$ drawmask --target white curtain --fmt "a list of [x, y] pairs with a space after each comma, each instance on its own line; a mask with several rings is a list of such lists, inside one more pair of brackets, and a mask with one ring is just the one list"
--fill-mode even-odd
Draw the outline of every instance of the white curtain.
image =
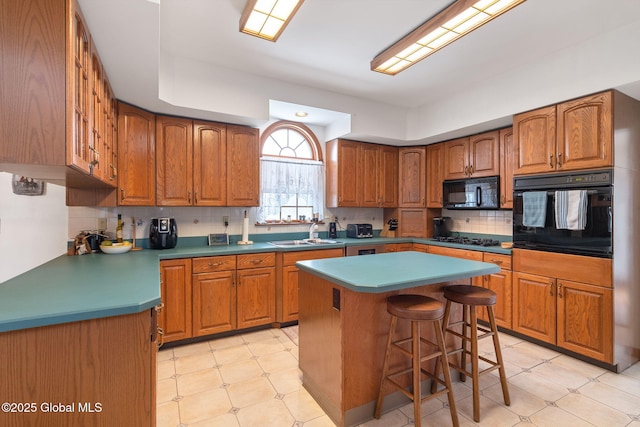
[[[288, 213], [295, 212], [299, 215], [305, 215], [309, 220], [311, 212], [319, 212], [321, 218], [324, 212], [324, 166], [322, 162], [308, 160], [261, 157], [261, 200], [257, 218], [258, 222], [285, 219]], [[292, 214], [292, 219], [296, 219]]]

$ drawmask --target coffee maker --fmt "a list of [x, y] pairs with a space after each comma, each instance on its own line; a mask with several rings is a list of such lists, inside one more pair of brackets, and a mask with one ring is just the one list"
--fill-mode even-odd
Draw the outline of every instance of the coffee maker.
[[434, 230], [433, 237], [436, 238], [449, 237], [451, 234], [451, 224], [452, 220], [451, 217], [437, 217], [433, 219]]
[[153, 218], [151, 221], [149, 233], [149, 245], [151, 249], [168, 249], [176, 247], [178, 237], [177, 234], [177, 225], [174, 218]]

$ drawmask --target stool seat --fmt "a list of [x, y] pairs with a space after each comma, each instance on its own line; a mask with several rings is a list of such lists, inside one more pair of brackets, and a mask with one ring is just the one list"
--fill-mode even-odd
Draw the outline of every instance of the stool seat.
[[421, 295], [416, 295], [406, 294], [392, 296], [387, 298], [387, 311], [391, 314], [400, 318], [411, 320], [420, 320], [429, 321], [438, 320], [442, 318], [444, 314], [444, 305], [436, 299]]
[[443, 287], [444, 296], [447, 300], [465, 305], [480, 306], [492, 306], [496, 304], [497, 296], [495, 292], [489, 289], [477, 286], [465, 285], [454, 285], [450, 286]]

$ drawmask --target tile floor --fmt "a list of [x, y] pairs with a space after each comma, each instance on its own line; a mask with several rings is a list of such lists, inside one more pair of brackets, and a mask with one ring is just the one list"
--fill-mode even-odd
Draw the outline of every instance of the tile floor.
[[[208, 426], [237, 427], [321, 427], [334, 425], [301, 385], [301, 372], [297, 368], [298, 347], [282, 330], [273, 329], [161, 350], [158, 356], [157, 411], [157, 427], [203, 427]], [[640, 362], [619, 375], [502, 333], [500, 338], [506, 365], [512, 403], [510, 407], [504, 406], [499, 381], [492, 373], [481, 378], [481, 426], [567, 426], [619, 426], [640, 427]], [[451, 426], [450, 416], [444, 395], [423, 404], [423, 425], [438, 426]], [[381, 419], [367, 422], [364, 427], [392, 427], [413, 426], [413, 407], [409, 404], [384, 415]], [[461, 426], [477, 424], [472, 421], [472, 400], [469, 382], [453, 385]], [[482, 351], [493, 351], [490, 343]]]

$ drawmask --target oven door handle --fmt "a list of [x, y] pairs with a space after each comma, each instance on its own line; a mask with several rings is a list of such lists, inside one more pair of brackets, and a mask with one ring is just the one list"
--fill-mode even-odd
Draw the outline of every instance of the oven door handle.
[[476, 193], [476, 206], [480, 207], [482, 204], [482, 190], [480, 186], [477, 186], [475, 191]]

